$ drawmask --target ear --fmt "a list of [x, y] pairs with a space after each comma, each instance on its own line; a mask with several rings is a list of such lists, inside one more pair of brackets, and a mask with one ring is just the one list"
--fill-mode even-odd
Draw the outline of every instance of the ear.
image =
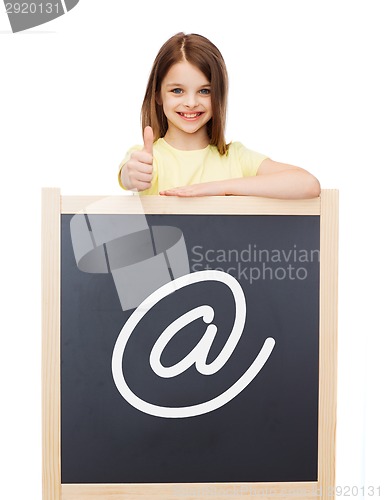
[[161, 95], [160, 91], [157, 91], [155, 94], [155, 100], [158, 105], [162, 106], [162, 102]]

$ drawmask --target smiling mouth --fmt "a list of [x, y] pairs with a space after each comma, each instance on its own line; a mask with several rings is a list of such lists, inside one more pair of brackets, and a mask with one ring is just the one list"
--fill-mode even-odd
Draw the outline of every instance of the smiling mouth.
[[187, 113], [178, 112], [178, 114], [184, 118], [189, 119], [194, 119], [202, 115], [203, 113], [204, 112]]

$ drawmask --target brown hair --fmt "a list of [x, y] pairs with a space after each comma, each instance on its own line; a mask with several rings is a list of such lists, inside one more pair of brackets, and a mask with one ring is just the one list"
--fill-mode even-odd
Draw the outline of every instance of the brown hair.
[[221, 155], [226, 154], [229, 146], [225, 143], [225, 127], [227, 106], [228, 78], [224, 60], [218, 48], [206, 38], [197, 34], [190, 34], [178, 33], [169, 39], [160, 49], [153, 64], [146, 90], [141, 112], [142, 128], [149, 125], [153, 128], [155, 140], [166, 135], [168, 124], [162, 106], [156, 102], [156, 97], [160, 90], [161, 84], [166, 74], [173, 65], [184, 60], [197, 67], [208, 79], [211, 85], [212, 118], [207, 124], [207, 130], [211, 145], [215, 145]]

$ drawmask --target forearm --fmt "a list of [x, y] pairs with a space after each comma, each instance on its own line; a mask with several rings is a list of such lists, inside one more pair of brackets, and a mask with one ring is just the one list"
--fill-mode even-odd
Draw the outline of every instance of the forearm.
[[313, 175], [306, 171], [296, 167], [295, 169], [263, 175], [225, 180], [220, 182], [222, 186], [221, 190], [223, 195], [255, 196], [272, 198], [289, 199], [305, 199], [318, 197], [320, 193], [320, 183]]

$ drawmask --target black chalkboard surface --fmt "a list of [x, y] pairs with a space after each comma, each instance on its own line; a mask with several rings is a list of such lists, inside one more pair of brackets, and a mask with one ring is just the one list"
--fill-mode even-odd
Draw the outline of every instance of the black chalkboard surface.
[[[150, 365], [151, 352], [159, 337], [169, 325], [191, 309], [204, 305], [212, 306], [217, 333], [208, 354], [207, 364], [213, 362], [223, 349], [233, 329], [236, 306], [230, 288], [220, 281], [209, 280], [192, 283], [164, 297], [137, 323], [122, 354], [122, 373], [132, 392], [140, 399], [157, 407], [178, 408], [200, 405], [219, 397], [235, 385], [255, 360], [267, 339], [273, 339], [274, 345], [265, 363], [255, 377], [231, 399], [217, 408], [195, 416], [171, 417], [157, 416], [139, 409], [127, 401], [118, 389], [112, 370], [112, 360], [117, 339], [135, 309], [123, 310], [111, 273], [89, 273], [80, 270], [75, 259], [70, 232], [71, 213], [61, 215], [61, 483], [170, 483], [314, 481], [318, 478], [319, 294], [320, 216], [306, 215], [146, 215], [149, 227], [176, 227], [183, 233], [191, 274], [215, 268], [239, 281], [245, 298], [246, 314], [244, 330], [233, 352], [219, 370], [209, 375], [201, 374], [193, 364], [174, 377], [159, 377]], [[189, 354], [204, 336], [207, 324], [199, 317], [172, 337], [162, 351], [160, 360], [164, 367], [174, 366]]]

